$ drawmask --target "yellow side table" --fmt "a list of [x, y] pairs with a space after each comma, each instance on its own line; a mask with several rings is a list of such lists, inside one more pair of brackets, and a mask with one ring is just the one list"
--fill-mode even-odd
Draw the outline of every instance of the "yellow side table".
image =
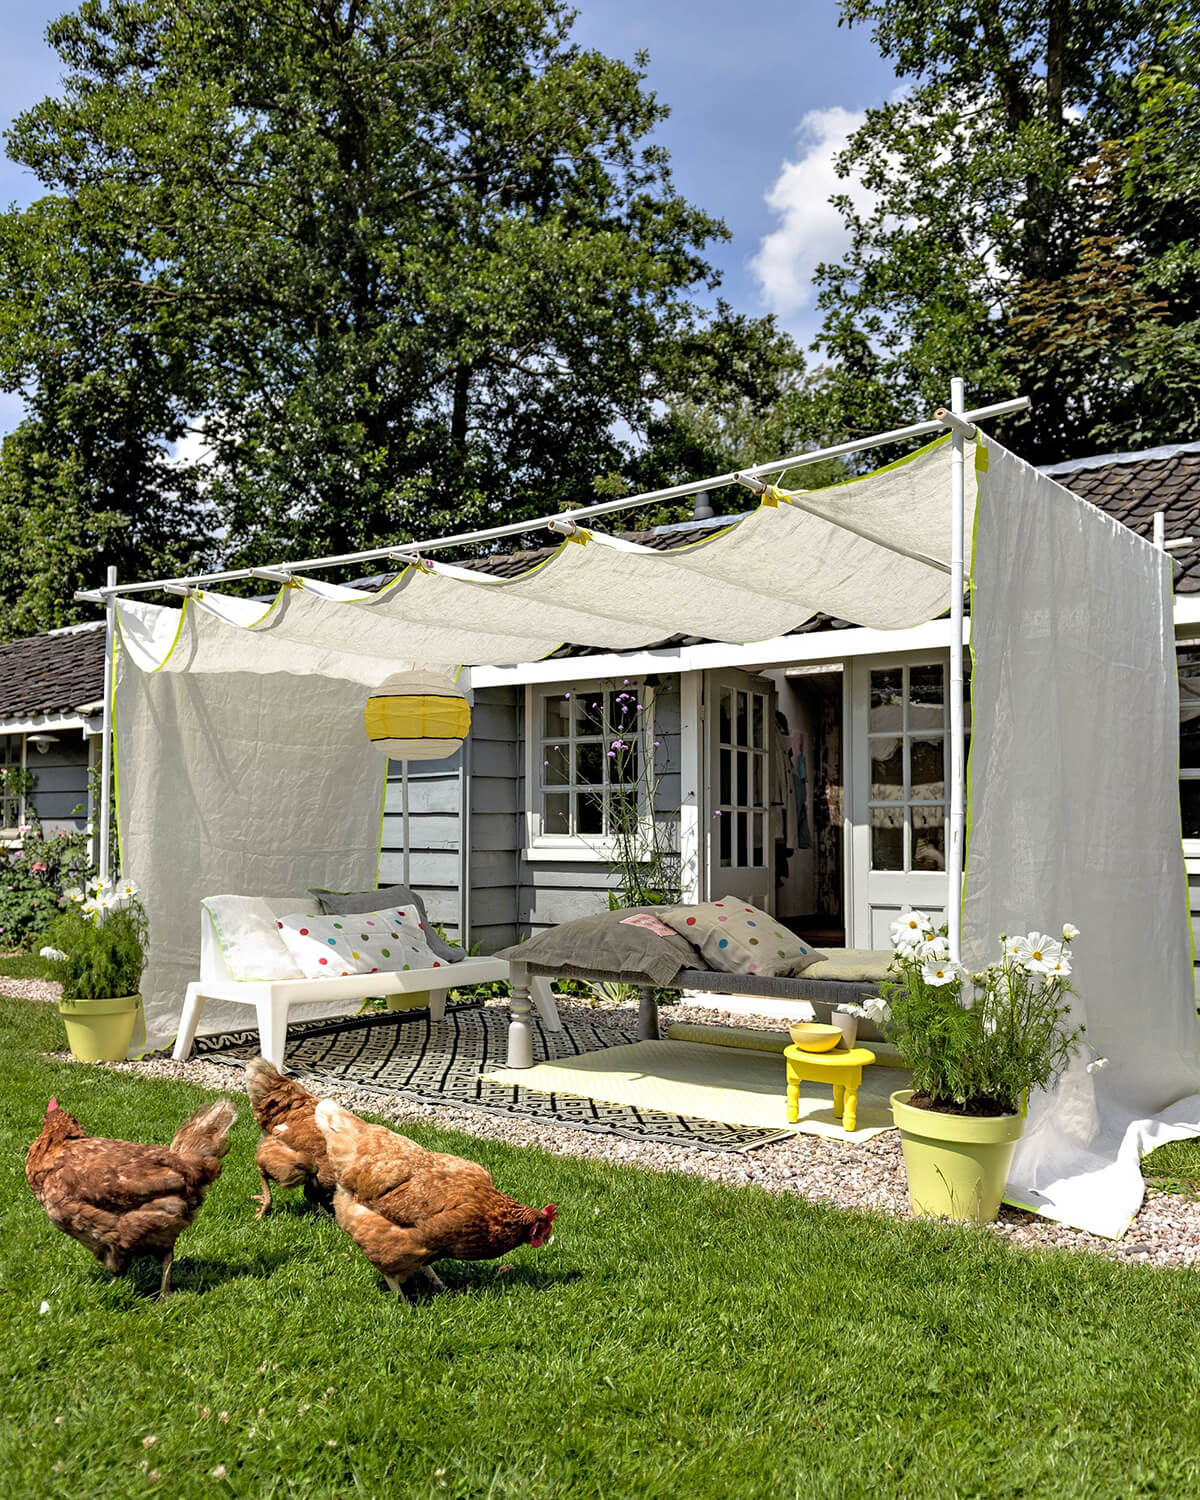
[[834, 1115], [841, 1119], [845, 1130], [851, 1134], [856, 1128], [858, 1090], [861, 1084], [863, 1068], [875, 1063], [875, 1054], [868, 1049], [859, 1047], [848, 1050], [840, 1047], [831, 1051], [818, 1053], [805, 1050], [790, 1044], [785, 1050], [787, 1085], [787, 1118], [789, 1123], [797, 1123], [799, 1116], [799, 1086], [802, 1081], [832, 1084]]

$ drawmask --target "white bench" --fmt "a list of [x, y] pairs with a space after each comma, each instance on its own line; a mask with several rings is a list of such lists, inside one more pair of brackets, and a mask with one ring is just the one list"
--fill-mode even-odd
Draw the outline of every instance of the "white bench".
[[[468, 956], [452, 964], [426, 969], [313, 979], [239, 980], [230, 972], [209, 912], [201, 907], [201, 978], [189, 983], [172, 1057], [179, 1062], [189, 1057], [205, 1002], [210, 999], [252, 1006], [256, 1010], [261, 1054], [276, 1067], [283, 1067], [290, 1005], [344, 1000], [360, 1002], [370, 996], [427, 995], [432, 1021], [443, 1020], [448, 990], [491, 981], [510, 981], [510, 963], [497, 958]], [[541, 980], [529, 984], [530, 997], [548, 1030], [562, 1030], [549, 981]], [[291, 898], [274, 910], [277, 917], [296, 909], [298, 898]]]

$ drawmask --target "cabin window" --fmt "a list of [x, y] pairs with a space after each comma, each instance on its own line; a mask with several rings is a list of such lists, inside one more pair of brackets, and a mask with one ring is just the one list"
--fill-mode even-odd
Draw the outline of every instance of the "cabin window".
[[1194, 857], [1200, 854], [1200, 644], [1178, 651], [1180, 731], [1179, 735], [1180, 795], [1183, 839], [1191, 846], [1187, 852]]
[[0, 829], [13, 831], [24, 822], [25, 815], [24, 774], [24, 737], [20, 735], [0, 735]]
[[540, 849], [573, 848], [609, 852], [624, 820], [648, 818], [653, 760], [653, 694], [642, 679], [616, 679], [579, 688], [568, 684], [530, 690], [529, 759], [531, 842]]

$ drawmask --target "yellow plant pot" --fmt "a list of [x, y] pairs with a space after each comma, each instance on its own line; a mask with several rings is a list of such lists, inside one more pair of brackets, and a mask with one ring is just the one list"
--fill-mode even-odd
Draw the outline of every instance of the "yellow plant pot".
[[1021, 1114], [984, 1117], [948, 1114], [909, 1106], [913, 1089], [897, 1091], [890, 1096], [894, 1120], [900, 1132], [910, 1203], [914, 1214], [920, 1217], [943, 1217], [985, 1224], [996, 1219], [1016, 1145], [1025, 1127]]
[[131, 996], [86, 1000], [60, 1001], [58, 1007], [65, 1024], [69, 1046], [73, 1056], [82, 1061], [120, 1061], [127, 1057], [141, 1003], [140, 993]]

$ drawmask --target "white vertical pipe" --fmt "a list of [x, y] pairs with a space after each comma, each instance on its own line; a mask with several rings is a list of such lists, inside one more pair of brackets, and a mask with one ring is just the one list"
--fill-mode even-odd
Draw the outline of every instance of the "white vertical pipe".
[[1165, 533], [1166, 511], [1158, 511], [1153, 514], [1153, 545], [1161, 550], [1165, 550]]
[[406, 759], [401, 762], [402, 768], [401, 782], [402, 788], [403, 853], [403, 883], [410, 887], [410, 840], [408, 763]]
[[[106, 596], [105, 616], [106, 624], [103, 689], [101, 772], [99, 795], [99, 837], [100, 843], [98, 864], [100, 880], [108, 880], [113, 873], [110, 868], [112, 757], [113, 726], [112, 719], [115, 619], [115, 596], [110, 593]], [[106, 572], [106, 587], [110, 590], [116, 586], [117, 572], [115, 566], [109, 565]]]
[[[952, 437], [951, 472], [951, 623], [949, 696], [950, 752], [949, 847], [947, 853], [947, 909], [949, 949], [952, 960], [962, 961], [962, 914], [965, 800], [965, 746], [963, 700], [964, 669], [963, 658], [963, 640], [965, 493], [964, 438], [956, 431]], [[958, 415], [964, 412], [964, 381], [957, 377], [951, 380], [950, 410]]]

